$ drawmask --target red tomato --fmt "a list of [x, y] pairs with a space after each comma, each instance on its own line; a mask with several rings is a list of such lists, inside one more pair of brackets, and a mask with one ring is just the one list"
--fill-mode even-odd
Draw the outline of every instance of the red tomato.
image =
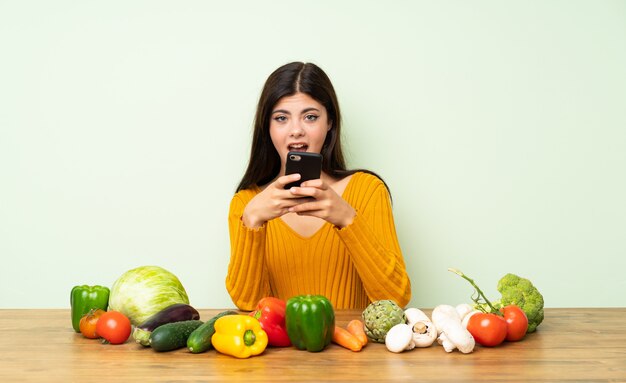
[[507, 326], [507, 330], [506, 341], [518, 341], [524, 338], [528, 327], [528, 321], [527, 317], [525, 313], [522, 309], [515, 305], [508, 305], [502, 309]]
[[94, 310], [92, 309], [80, 319], [79, 326], [80, 332], [87, 338], [94, 339], [99, 338], [96, 332], [96, 326], [99, 318], [106, 312], [100, 309]]
[[120, 344], [125, 342], [129, 338], [131, 331], [131, 323], [129, 319], [121, 313], [116, 311], [108, 311], [100, 317], [96, 325], [96, 331], [98, 335], [112, 344]]
[[503, 317], [494, 314], [480, 313], [476, 313], [469, 318], [467, 329], [472, 335], [477, 343], [489, 347], [497, 346], [503, 342], [507, 334], [507, 325]]

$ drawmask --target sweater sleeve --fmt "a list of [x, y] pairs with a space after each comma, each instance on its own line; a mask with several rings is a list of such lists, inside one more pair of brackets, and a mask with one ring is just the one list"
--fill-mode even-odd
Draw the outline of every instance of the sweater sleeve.
[[270, 295], [269, 278], [265, 260], [266, 224], [257, 229], [250, 229], [243, 224], [242, 219], [243, 211], [248, 201], [238, 194], [232, 198], [229, 213], [229, 229], [231, 248], [231, 253], [226, 280], [226, 287], [234, 303], [239, 309], [249, 311], [254, 309], [261, 298]]
[[401, 308], [407, 305], [411, 297], [411, 286], [397, 237], [395, 227], [389, 195], [385, 186], [379, 179], [375, 178], [376, 182], [372, 182], [362, 186], [355, 208], [357, 214], [351, 224], [341, 229], [336, 229], [341, 239], [345, 244], [370, 300], [374, 301], [384, 299], [394, 300]]

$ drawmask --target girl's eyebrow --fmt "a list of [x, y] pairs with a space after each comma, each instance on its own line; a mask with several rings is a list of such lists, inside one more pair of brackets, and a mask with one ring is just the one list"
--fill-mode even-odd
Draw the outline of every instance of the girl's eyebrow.
[[273, 114], [277, 113], [290, 114], [290, 112], [286, 110], [282, 109], [280, 109], [272, 111], [272, 115]]
[[[308, 107], [310, 108], [306, 108], [300, 113], [303, 114], [312, 111], [320, 112], [318, 111], [320, 110], [314, 107]], [[280, 109], [272, 111], [272, 114], [279, 113], [288, 114], [292, 114], [288, 111], [283, 109]]]
[[309, 108], [304, 109], [301, 114], [304, 114], [308, 112], [313, 111], [319, 112], [319, 110], [318, 109], [313, 107], [309, 107]]

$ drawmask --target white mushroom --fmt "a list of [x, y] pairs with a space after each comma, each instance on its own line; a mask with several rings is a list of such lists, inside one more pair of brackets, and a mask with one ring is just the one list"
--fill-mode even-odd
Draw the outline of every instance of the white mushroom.
[[412, 350], [415, 346], [413, 339], [413, 332], [410, 326], [406, 324], [401, 323], [392, 327], [387, 333], [385, 337], [385, 344], [388, 350], [395, 353], [399, 353], [408, 350]]
[[453, 306], [447, 305], [438, 305], [433, 311], [432, 316], [433, 322], [437, 329], [439, 336], [438, 341], [444, 348], [446, 352], [451, 352], [456, 348], [463, 353], [469, 353], [473, 351], [475, 344], [474, 338], [462, 325], [461, 317]]
[[469, 320], [474, 314], [481, 313], [481, 311], [477, 310], [473, 310], [462, 318], [462, 326], [465, 328], [467, 328]]
[[455, 309], [459, 315], [462, 320], [463, 320], [465, 316], [475, 310], [473, 308], [470, 304], [464, 303], [456, 306]]
[[415, 347], [428, 347], [432, 345], [437, 338], [437, 329], [425, 313], [417, 308], [410, 308], [404, 311], [405, 313], [409, 327], [412, 329]]
[[471, 316], [475, 314], [480, 312], [481, 311], [475, 309], [470, 305], [466, 303], [462, 304], [460, 304], [456, 306], [456, 310], [460, 317], [462, 321], [462, 326], [467, 329], [467, 325]]

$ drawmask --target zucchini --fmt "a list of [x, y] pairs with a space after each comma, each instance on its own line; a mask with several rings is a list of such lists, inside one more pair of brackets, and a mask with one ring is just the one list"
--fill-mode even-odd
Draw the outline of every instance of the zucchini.
[[212, 347], [211, 339], [215, 331], [214, 325], [218, 318], [228, 315], [238, 315], [237, 311], [227, 310], [219, 313], [193, 331], [187, 340], [187, 347], [191, 353], [201, 353], [210, 350]]
[[153, 315], [140, 325], [134, 328], [133, 337], [136, 342], [145, 346], [149, 346], [150, 333], [160, 326], [169, 323], [190, 320], [196, 320], [200, 318], [200, 316], [197, 310], [188, 304], [179, 303], [167, 307]]
[[184, 321], [169, 323], [158, 327], [150, 334], [149, 345], [156, 351], [170, 351], [185, 347], [188, 338], [191, 333], [200, 326], [203, 322], [199, 320], [187, 320], [189, 321]]

